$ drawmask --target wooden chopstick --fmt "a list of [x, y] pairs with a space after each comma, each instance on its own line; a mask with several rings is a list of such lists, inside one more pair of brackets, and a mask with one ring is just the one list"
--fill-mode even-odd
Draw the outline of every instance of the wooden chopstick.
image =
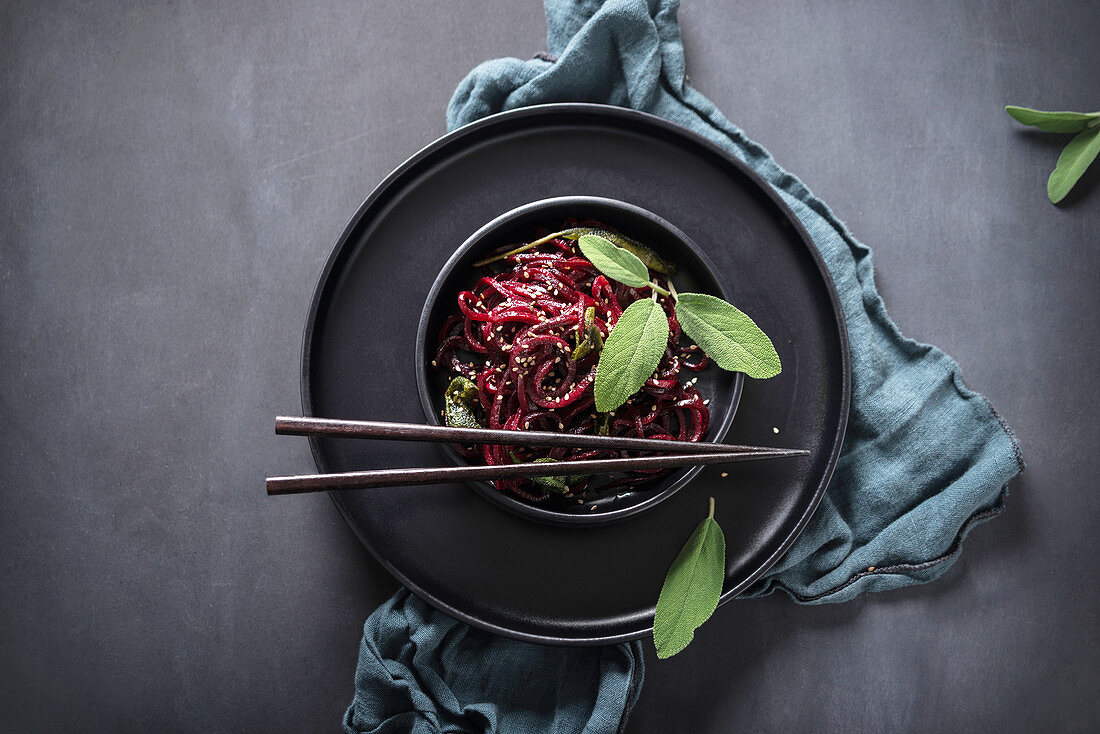
[[[767, 447], [640, 438], [566, 434], [543, 431], [525, 431], [455, 427], [395, 422], [278, 416], [276, 420], [275, 433], [281, 435], [317, 436], [394, 440], [427, 441], [470, 444], [512, 445], [642, 451], [668, 451], [680, 454], [709, 453], [751, 453], [775, 450]], [[561, 472], [547, 472], [551, 475]]]
[[557, 475], [605, 473], [642, 469], [655, 469], [727, 463], [786, 457], [807, 456], [811, 452], [804, 450], [776, 449], [757, 449], [753, 451], [736, 453], [728, 451], [717, 453], [679, 454], [661, 456], [532, 463], [520, 463], [508, 465], [386, 469], [329, 474], [272, 477], [265, 480], [268, 495], [278, 495], [335, 490], [344, 490], [443, 483], [449, 482]]

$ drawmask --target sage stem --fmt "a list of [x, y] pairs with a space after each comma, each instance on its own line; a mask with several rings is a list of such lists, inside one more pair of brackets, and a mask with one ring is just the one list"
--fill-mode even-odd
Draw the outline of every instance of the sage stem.
[[672, 295], [669, 290], [663, 288], [652, 281], [649, 281], [648, 284], [651, 288], [655, 292], [665, 296], [670, 296]]
[[480, 267], [516, 254], [524, 252], [566, 234], [571, 230], [562, 230], [548, 235], [509, 251], [483, 259], [474, 263], [472, 267]]

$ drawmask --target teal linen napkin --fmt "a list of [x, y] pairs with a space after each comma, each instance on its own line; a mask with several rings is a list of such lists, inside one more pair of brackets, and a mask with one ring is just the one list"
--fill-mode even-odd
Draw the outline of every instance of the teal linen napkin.
[[380, 734], [431, 734], [458, 732], [508, 733], [513, 732], [582, 732], [586, 734], [612, 734], [620, 730], [639, 693], [643, 677], [643, 660], [639, 644], [578, 648], [542, 646], [508, 639], [470, 627], [439, 611], [403, 589], [367, 618], [361, 643], [354, 699], [344, 718], [345, 732]]
[[[839, 293], [849, 332], [852, 370], [852, 397], [846, 439], [836, 471], [819, 509], [788, 554], [742, 597], [761, 596], [779, 588], [800, 603], [843, 602], [865, 591], [879, 591], [932, 581], [952, 564], [969, 529], [1003, 511], [1008, 481], [1025, 467], [1014, 435], [990, 404], [962, 383], [957, 363], [937, 348], [904, 337], [888, 315], [874, 284], [871, 253], [799, 179], [783, 170], [765, 149], [752, 141], [686, 81], [683, 48], [676, 16], [680, 0], [546, 0], [549, 53], [532, 60], [498, 59], [479, 64], [458, 87], [446, 112], [449, 130], [497, 112], [548, 102], [585, 101], [613, 104], [653, 113], [708, 138], [745, 162], [774, 187], [802, 223], [823, 256]], [[561, 693], [540, 700], [555, 712], [570, 711], [553, 729], [440, 728], [423, 731], [615, 731], [629, 711], [642, 679], [641, 655], [637, 643], [606, 648], [633, 661], [633, 685], [624, 685], [617, 667], [589, 689], [558, 688], [563, 672], [575, 665], [591, 665], [591, 649], [546, 648], [518, 643], [486, 644], [484, 656], [458, 642], [457, 653], [446, 640], [429, 654], [446, 656], [449, 676], [479, 681], [489, 670], [518, 684], [447, 691], [468, 707], [496, 702], [497, 723], [508, 706], [534, 716], [534, 710], [521, 703], [527, 680], [539, 680]], [[360, 659], [357, 696], [348, 717], [358, 710], [360, 698], [389, 697], [391, 681], [367, 674], [376, 667], [369, 656]], [[381, 608], [367, 623], [367, 638], [390, 626], [385, 618], [412, 601], [405, 596]], [[436, 612], [426, 622], [454, 629], [460, 624]], [[605, 712], [599, 723], [579, 712]], [[348, 731], [390, 731], [365, 728]]]

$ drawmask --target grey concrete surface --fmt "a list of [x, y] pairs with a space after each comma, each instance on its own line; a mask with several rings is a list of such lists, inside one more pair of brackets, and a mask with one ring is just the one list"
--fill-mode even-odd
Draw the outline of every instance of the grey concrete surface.
[[[411, 1], [367, 3], [7, 2], [0, 9], [0, 329], [0, 731], [332, 731], [349, 701], [361, 622], [397, 585], [359, 546], [325, 496], [266, 499], [262, 477], [312, 469], [305, 441], [272, 436], [272, 417], [297, 410], [300, 337], [309, 297], [331, 243], [365, 194], [401, 160], [443, 132], [443, 110], [454, 86], [481, 59], [529, 55], [544, 48], [545, 25], [539, 3]], [[686, 1], [681, 13], [690, 74], [696, 86], [820, 195], [875, 252], [878, 282], [892, 314], [908, 335], [943, 346], [1018, 432], [1029, 469], [1014, 485], [1007, 514], [971, 533], [961, 560], [936, 584], [825, 607], [800, 607], [780, 596], [724, 606], [685, 653], [662, 663], [653, 658], [629, 732], [822, 731], [1088, 731], [1100, 727], [1098, 629], [1097, 315], [1100, 310], [1100, 165], [1062, 207], [1045, 201], [1045, 180], [1066, 138], [1024, 131], [1000, 111], [1005, 103], [1074, 110], [1100, 108], [1098, 3]]]

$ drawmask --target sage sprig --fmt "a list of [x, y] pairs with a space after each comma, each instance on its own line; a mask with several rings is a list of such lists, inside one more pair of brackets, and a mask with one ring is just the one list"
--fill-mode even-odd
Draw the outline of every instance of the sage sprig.
[[697, 526], [676, 557], [667, 574], [656, 605], [653, 629], [653, 637], [658, 659], [665, 659], [683, 650], [693, 639], [695, 630], [707, 620], [717, 608], [725, 578], [725, 543], [723, 531], [714, 518], [715, 504], [713, 496], [709, 503], [709, 513]]
[[[674, 288], [664, 288], [653, 280], [645, 263], [634, 254], [599, 235], [583, 234], [578, 239], [581, 251], [603, 275], [633, 288], [648, 288], [673, 300], [676, 316], [685, 333], [722, 369], [742, 372], [751, 378], [766, 379], [781, 373], [781, 361], [773, 343], [751, 318], [728, 302], [710, 295], [695, 293], [677, 293]], [[641, 388], [657, 367], [666, 347], [668, 338], [667, 318], [662, 308], [651, 299], [640, 299], [629, 306], [612, 329], [601, 351], [594, 383], [595, 404], [598, 411], [605, 412], [616, 409]]]
[[1062, 133], [1077, 133], [1062, 151], [1048, 181], [1048, 197], [1052, 203], [1058, 203], [1067, 195], [1100, 152], [1100, 112], [1086, 113], [1063, 111], [1043, 111], [1010, 105], [1005, 108], [1006, 112], [1019, 122], [1047, 132]]

